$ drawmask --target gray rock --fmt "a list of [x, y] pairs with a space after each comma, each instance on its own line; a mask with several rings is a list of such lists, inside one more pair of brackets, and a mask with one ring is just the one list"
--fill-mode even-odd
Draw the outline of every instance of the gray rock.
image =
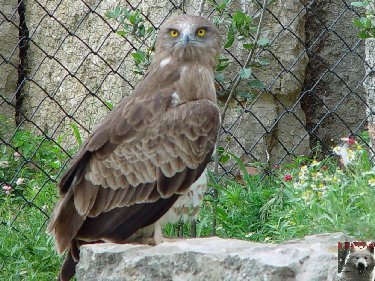
[[110, 243], [84, 246], [81, 249], [81, 259], [77, 269], [77, 280], [81, 281], [92, 280], [120, 281], [124, 280], [181, 281], [252, 280], [250, 281], [281, 280], [285, 281], [294, 280], [309, 281], [336, 280], [337, 268], [337, 241], [349, 241], [348, 237], [340, 233], [322, 235], [308, 236], [301, 240], [290, 241], [282, 244], [266, 244], [230, 239], [224, 239], [216, 237], [180, 240], [176, 242], [164, 243], [154, 247], [142, 245], [119, 245]]
[[19, 42], [18, 33], [19, 18], [17, 12], [18, 0], [0, 0], [1, 13], [0, 14], [0, 88], [0, 115], [4, 115], [13, 119], [14, 117], [15, 91], [16, 93], [18, 75], [17, 68], [18, 66], [19, 54], [17, 46]]

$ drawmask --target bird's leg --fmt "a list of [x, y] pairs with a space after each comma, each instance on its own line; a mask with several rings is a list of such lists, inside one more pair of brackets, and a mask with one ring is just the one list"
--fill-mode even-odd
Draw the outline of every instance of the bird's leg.
[[177, 233], [177, 237], [183, 237], [183, 222], [180, 218], [180, 220], [178, 224]]
[[161, 244], [165, 238], [164, 237], [162, 231], [161, 225], [159, 221], [156, 221], [154, 225], [154, 230], [153, 237], [155, 245]]
[[155, 224], [154, 222], [154, 231], [153, 236], [151, 239], [153, 240], [152, 243], [148, 243], [152, 245], [157, 245], [166, 242], [175, 242], [179, 240], [178, 238], [168, 238], [164, 237], [163, 232], [162, 234], [162, 229], [161, 225], [159, 221], [158, 220]]
[[196, 222], [195, 218], [192, 218], [191, 221], [191, 237], [195, 237], [197, 236], [196, 227]]

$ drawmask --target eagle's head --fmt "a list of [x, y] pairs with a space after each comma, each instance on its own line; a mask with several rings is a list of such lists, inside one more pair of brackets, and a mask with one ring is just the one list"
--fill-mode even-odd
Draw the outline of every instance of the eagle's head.
[[156, 53], [161, 52], [168, 52], [173, 57], [186, 61], [197, 61], [202, 56], [206, 56], [206, 59], [214, 59], [220, 51], [221, 45], [221, 38], [218, 29], [206, 18], [200, 16], [186, 15], [182, 15], [178, 16], [174, 16], [168, 20], [161, 26], [156, 44]]

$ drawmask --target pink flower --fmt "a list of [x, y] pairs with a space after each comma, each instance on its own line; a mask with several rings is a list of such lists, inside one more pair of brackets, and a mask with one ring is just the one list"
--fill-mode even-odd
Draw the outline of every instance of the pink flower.
[[353, 145], [357, 142], [356, 141], [354, 137], [349, 137], [347, 141], [347, 142], [349, 145]]
[[13, 157], [17, 159], [21, 157], [21, 154], [17, 152], [14, 152], [13, 156], [15, 156]]
[[276, 170], [281, 168], [280, 165], [277, 164], [272, 167]]
[[291, 174], [288, 174], [284, 175], [284, 181], [286, 181], [287, 182], [292, 180], [293, 178]]
[[11, 186], [5, 185], [2, 187], [2, 190], [8, 195], [9, 195], [13, 188]]

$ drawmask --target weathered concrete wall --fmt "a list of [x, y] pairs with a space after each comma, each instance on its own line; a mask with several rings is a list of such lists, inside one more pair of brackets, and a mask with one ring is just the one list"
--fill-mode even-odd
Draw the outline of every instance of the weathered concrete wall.
[[[72, 137], [71, 123], [77, 124], [84, 138], [87, 134], [84, 128], [90, 130], [109, 112], [104, 102], [118, 103], [122, 97], [128, 95], [142, 76], [133, 73], [134, 63], [131, 53], [140, 48], [146, 49], [144, 45], [130, 37], [126, 39], [120, 37], [112, 31], [119, 26], [116, 22], [105, 17], [105, 12], [119, 6], [130, 8], [129, 1], [116, 1], [112, 0], [104, 1], [78, 1], [68, 0], [60, 2], [26, 0], [27, 10], [26, 16], [31, 40], [28, 52], [29, 60], [28, 71], [30, 78], [23, 90], [24, 99], [23, 110], [27, 117], [55, 138], [60, 135], [64, 137], [66, 145], [76, 142]], [[146, 16], [150, 17], [155, 26], [159, 26], [173, 8], [172, 3], [168, 1], [130, 1], [133, 7], [141, 8]], [[147, 43], [151, 46], [152, 38]]]
[[[261, 68], [252, 68], [254, 75], [266, 86], [267, 91], [263, 92], [247, 105], [250, 112], [243, 114], [239, 125], [235, 133], [242, 146], [252, 151], [249, 161], [266, 161], [269, 154], [271, 162], [276, 162], [286, 157], [289, 151], [298, 155], [309, 155], [309, 137], [304, 129], [305, 117], [300, 105], [299, 98], [305, 77], [305, 69], [309, 60], [304, 49], [305, 35], [305, 9], [300, 0], [289, 0], [285, 1], [274, 1], [269, 5], [264, 18], [261, 37], [269, 38], [270, 46], [258, 55], [271, 63]], [[225, 124], [229, 127], [239, 118], [241, 111], [235, 106], [228, 114]], [[244, 152], [233, 140], [231, 146], [236, 153], [240, 155]], [[249, 9], [249, 14], [253, 15], [255, 11], [260, 6], [253, 4]], [[242, 54], [244, 62], [247, 53]]]
[[[364, 54], [363, 43], [358, 44], [359, 40], [357, 35], [358, 31], [354, 26], [352, 20], [358, 16], [349, 8], [352, 0], [316, 0], [310, 7], [306, 23], [306, 34], [310, 60], [306, 74], [305, 89], [312, 89], [304, 95], [303, 107], [307, 117], [307, 125], [310, 130], [318, 125], [316, 132], [318, 136], [324, 143], [329, 144], [349, 135], [351, 130], [357, 129], [365, 118], [365, 106], [360, 98], [366, 99], [362, 85], [364, 74], [363, 60]], [[305, 3], [310, 4], [310, 0]]]
[[3, 115], [7, 117], [14, 123], [15, 109], [15, 95], [17, 86], [18, 74], [18, 69], [17, 71], [19, 57], [18, 40], [18, 31], [19, 19], [17, 10], [18, 2], [17, 0], [0, 0], [0, 11], [1, 9], [0, 18], [0, 115]]
[[331, 281], [336, 280], [337, 268], [337, 241], [346, 242], [350, 239], [342, 234], [323, 235], [309, 236], [302, 240], [291, 241], [280, 245], [256, 243], [231, 239], [222, 239], [217, 237], [182, 240], [171, 243], [164, 243], [154, 247], [142, 245], [125, 245], [107, 244], [83, 246], [80, 255], [81, 259], [77, 269], [77, 280], [82, 281], [96, 280], [101, 281], [119, 281], [123, 280], [132, 281], [170, 280], [179, 281], [224, 281], [241, 280], [262, 281], [266, 280], [299, 281], [305, 280], [314, 281]]
[[[75, 123], [75, 119], [84, 127], [90, 129], [109, 111], [102, 101], [117, 103], [125, 93], [133, 86], [126, 83], [122, 76], [129, 81], [134, 81], [134, 76], [131, 70], [132, 64], [124, 61], [126, 55], [131, 49], [130, 45], [111, 31], [110, 21], [104, 19], [104, 12], [117, 4], [125, 4], [118, 1], [64, 1], [60, 2], [50, 1], [39, 1], [40, 5], [34, 1], [28, 0], [26, 15], [31, 40], [28, 52], [29, 61], [28, 72], [30, 79], [23, 89], [24, 100], [23, 105], [23, 111], [32, 121], [55, 137], [60, 134], [71, 135], [70, 123]], [[48, 17], [47, 12], [53, 15]], [[83, 133], [83, 127], [79, 127]]]
[[[289, 159], [288, 152], [298, 155], [310, 153], [310, 141], [304, 124], [310, 129], [317, 124], [321, 124], [317, 132], [320, 139], [327, 141], [341, 137], [347, 133], [341, 119], [354, 129], [364, 117], [363, 105], [353, 93], [346, 98], [348, 84], [358, 95], [363, 96], [363, 91], [360, 85], [362, 63], [355, 52], [361, 53], [360, 47], [349, 53], [346, 45], [333, 31], [337, 32], [350, 47], [356, 40], [356, 31], [350, 22], [355, 15], [350, 12], [340, 14], [344, 6], [341, 0], [325, 1], [319, 0], [307, 8], [300, 0], [272, 1], [265, 15], [263, 33], [272, 43], [261, 55], [269, 60], [270, 64], [259, 69], [253, 68], [255, 76], [266, 85], [267, 90], [246, 105], [249, 109], [233, 127], [237, 139], [251, 154], [250, 161], [266, 161], [269, 154], [271, 162], [276, 162], [285, 157]], [[131, 37], [127, 40], [116, 35], [112, 30], [118, 24], [105, 18], [104, 12], [119, 5], [129, 7], [126, 1], [79, 1], [67, 0], [60, 2], [26, 0], [26, 18], [31, 40], [28, 52], [28, 80], [22, 92], [24, 100], [22, 109], [25, 115], [54, 138], [61, 135], [67, 144], [75, 143], [70, 125], [77, 122], [84, 136], [88, 134], [83, 128], [90, 130], [109, 111], [104, 102], [115, 104], [124, 96], [128, 95], [141, 77], [133, 73], [134, 63], [130, 53], [143, 46]], [[177, 11], [170, 1], [147, 0], [143, 1], [133, 0], [130, 4], [141, 9], [156, 27], [167, 17]], [[242, 112], [237, 105], [232, 106], [224, 123], [230, 128]], [[185, 1], [185, 12], [198, 14], [199, 1]], [[240, 7], [252, 14], [256, 7], [239, 0], [232, 3], [232, 8]], [[307, 94], [301, 108], [300, 97], [303, 87], [312, 88], [312, 94]], [[233, 141], [230, 146], [236, 154], [241, 155], [244, 151]], [[333, 69], [337, 76], [330, 72], [323, 74], [325, 66], [333, 67], [337, 60], [341, 62]], [[322, 120], [327, 108], [336, 113], [341, 118], [335, 118], [331, 115]], [[306, 69], [309, 60], [305, 48], [306, 41], [310, 47], [310, 66]], [[241, 62], [245, 59], [247, 53], [236, 50]], [[325, 102], [325, 106], [313, 99], [315, 95]], [[309, 16], [306, 24], [306, 10]], [[232, 71], [239, 69], [237, 64]], [[224, 73], [229, 76], [234, 73]]]
[[366, 90], [367, 98], [367, 103], [368, 107], [366, 112], [368, 115], [368, 124], [369, 134], [371, 143], [370, 145], [375, 153], [375, 39], [366, 39], [366, 45], [365, 49], [366, 53], [366, 79], [364, 82], [364, 86]]

